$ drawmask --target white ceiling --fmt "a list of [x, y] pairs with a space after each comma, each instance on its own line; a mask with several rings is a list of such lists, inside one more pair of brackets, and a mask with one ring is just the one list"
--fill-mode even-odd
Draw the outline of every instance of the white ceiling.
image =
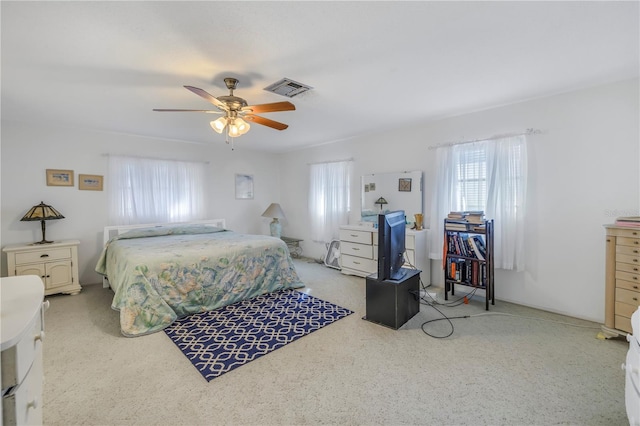
[[[213, 106], [181, 86], [194, 85], [216, 96], [229, 94], [222, 79], [230, 75], [241, 80], [235, 94], [254, 104], [291, 100], [298, 110], [262, 115], [290, 125], [284, 132], [253, 124], [249, 133], [237, 139], [235, 146], [277, 152], [374, 133], [415, 122], [430, 120], [635, 77], [639, 75], [639, 2], [610, 2], [237, 2], [1, 2], [2, 118], [201, 143], [223, 143], [224, 137], [213, 132], [208, 123], [214, 116], [198, 113], [153, 113], [152, 108], [209, 109]], [[314, 90], [290, 99], [262, 90], [284, 76], [312, 86]]]

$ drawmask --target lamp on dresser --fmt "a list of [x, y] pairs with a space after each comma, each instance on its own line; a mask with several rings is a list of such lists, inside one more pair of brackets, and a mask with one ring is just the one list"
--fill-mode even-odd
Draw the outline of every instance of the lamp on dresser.
[[385, 198], [381, 197], [375, 201], [375, 205], [376, 204], [380, 205], [380, 209], [382, 212], [382, 206], [388, 204], [387, 200]]
[[65, 217], [51, 206], [45, 204], [41, 201], [39, 205], [34, 206], [22, 217], [21, 221], [41, 221], [42, 236], [42, 240], [33, 244], [47, 244], [54, 242], [46, 240], [45, 236], [46, 228], [45, 221], [50, 220], [62, 219]]
[[279, 219], [284, 219], [285, 216], [279, 204], [277, 203], [272, 203], [265, 211], [262, 215], [263, 217], [272, 218], [273, 220], [270, 224], [270, 233], [272, 237], [281, 238], [281, 224], [279, 223]]

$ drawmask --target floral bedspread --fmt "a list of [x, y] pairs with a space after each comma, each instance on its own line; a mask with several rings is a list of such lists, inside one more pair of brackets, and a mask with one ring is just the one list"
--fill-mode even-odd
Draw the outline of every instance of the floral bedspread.
[[286, 245], [282, 240], [268, 236], [242, 234], [218, 228], [192, 225], [176, 227], [150, 228], [130, 231], [113, 238], [105, 245], [95, 269], [99, 273], [107, 276], [115, 293], [111, 307], [120, 312], [121, 333], [129, 337], [152, 333], [164, 329], [178, 318], [194, 313], [210, 310], [267, 293], [289, 288], [304, 287], [297, 274]]

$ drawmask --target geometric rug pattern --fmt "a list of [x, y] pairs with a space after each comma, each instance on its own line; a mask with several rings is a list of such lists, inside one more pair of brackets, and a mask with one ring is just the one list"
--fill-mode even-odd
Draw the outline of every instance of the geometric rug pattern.
[[246, 300], [211, 311], [194, 314], [178, 319], [164, 331], [203, 376], [208, 381], [243, 365], [353, 313], [353, 311], [295, 290], [287, 290], [279, 292], [262, 295], [250, 300]]

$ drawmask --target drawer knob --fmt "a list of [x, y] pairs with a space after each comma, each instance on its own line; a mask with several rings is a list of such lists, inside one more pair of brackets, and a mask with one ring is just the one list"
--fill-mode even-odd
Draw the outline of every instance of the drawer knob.
[[353, 250], [355, 251], [359, 251], [360, 249], [356, 247], [354, 247]]
[[40, 333], [34, 336], [34, 340], [35, 342], [39, 341], [43, 341], [45, 336], [45, 333], [43, 329]]
[[34, 409], [38, 407], [38, 403], [37, 399], [35, 399], [31, 401], [27, 404], [27, 409], [31, 409], [32, 408]]
[[637, 270], [639, 269], [634, 267], [633, 270], [635, 271], [639, 271]]
[[360, 262], [354, 261], [354, 264], [360, 265]]
[[43, 254], [39, 257], [41, 258], [45, 258], [50, 256], [47, 254]]
[[638, 286], [636, 285], [633, 286], [634, 289], [638, 289]]
[[636, 298], [638, 297], [636, 297], [631, 298], [635, 301], [639, 300]]

